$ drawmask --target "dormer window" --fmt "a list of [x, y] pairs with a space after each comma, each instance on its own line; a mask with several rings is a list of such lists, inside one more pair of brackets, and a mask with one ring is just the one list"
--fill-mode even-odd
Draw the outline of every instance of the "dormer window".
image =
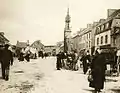
[[97, 27], [96, 30], [96, 34], [100, 33], [100, 27]]
[[108, 29], [109, 27], [109, 23], [110, 22], [106, 23], [105, 29]]
[[104, 25], [102, 25], [101, 28], [102, 32], [104, 29]]

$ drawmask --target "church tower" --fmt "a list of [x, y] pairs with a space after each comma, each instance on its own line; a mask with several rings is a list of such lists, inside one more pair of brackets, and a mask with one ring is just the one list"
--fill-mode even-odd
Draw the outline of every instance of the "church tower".
[[67, 14], [65, 18], [65, 32], [70, 34], [71, 32], [70, 25], [71, 19], [70, 21], [71, 18], [69, 14], [69, 7], [67, 13]]
[[65, 18], [65, 22], [64, 35], [64, 52], [70, 51], [70, 47], [69, 49], [70, 45], [71, 31], [70, 25], [71, 19], [70, 21], [71, 18], [69, 14], [69, 7], [67, 13], [67, 14]]

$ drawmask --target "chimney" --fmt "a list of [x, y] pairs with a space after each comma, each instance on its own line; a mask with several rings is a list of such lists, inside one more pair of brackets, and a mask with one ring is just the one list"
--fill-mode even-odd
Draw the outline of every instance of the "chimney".
[[113, 13], [114, 12], [119, 9], [108, 9], [107, 12], [107, 17], [110, 17]]
[[100, 19], [99, 22], [101, 23], [105, 21], [105, 19]]
[[100, 22], [93, 22], [93, 26], [95, 26]]
[[4, 36], [4, 32], [0, 32], [0, 34]]
[[87, 28], [90, 28], [94, 25], [91, 24], [87, 24]]
[[27, 40], [27, 45], [29, 45], [29, 40]]

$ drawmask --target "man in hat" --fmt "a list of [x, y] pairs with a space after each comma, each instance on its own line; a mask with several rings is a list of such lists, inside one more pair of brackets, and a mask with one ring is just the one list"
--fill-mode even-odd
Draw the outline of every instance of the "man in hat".
[[1, 65], [2, 71], [2, 75], [3, 79], [8, 80], [9, 80], [9, 69], [10, 65], [13, 65], [13, 56], [11, 51], [9, 49], [8, 51], [9, 45], [7, 44], [6, 43], [2, 52]]

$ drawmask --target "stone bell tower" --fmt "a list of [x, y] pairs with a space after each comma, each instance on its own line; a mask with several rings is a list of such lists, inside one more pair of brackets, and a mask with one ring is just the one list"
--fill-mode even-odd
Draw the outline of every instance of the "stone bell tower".
[[67, 14], [65, 18], [65, 22], [64, 35], [64, 52], [71, 51], [70, 45], [71, 47], [71, 39], [70, 41], [71, 35], [71, 30], [70, 25], [71, 19], [70, 21], [71, 18], [69, 14], [69, 7], [67, 13]]

